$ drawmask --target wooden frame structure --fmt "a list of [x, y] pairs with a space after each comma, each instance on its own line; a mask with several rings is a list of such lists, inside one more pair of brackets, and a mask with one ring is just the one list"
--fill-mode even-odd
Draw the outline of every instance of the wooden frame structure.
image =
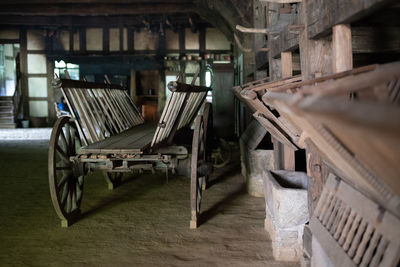
[[[153, 172], [157, 169], [164, 169], [168, 178], [168, 171], [175, 172], [180, 161], [187, 159], [191, 148], [191, 216], [190, 227], [195, 229], [198, 225], [202, 192], [205, 187], [206, 178], [211, 172], [210, 163], [211, 159], [208, 142], [211, 137], [212, 119], [212, 109], [210, 103], [205, 103], [206, 93], [212, 88], [200, 86], [194, 86], [195, 77], [191, 85], [176, 83], [171, 83], [170, 88], [178, 88], [172, 92], [158, 124], [144, 122], [143, 118], [123, 87], [114, 85], [59, 79], [54, 83], [54, 87], [61, 89], [71, 112], [71, 116], [62, 116], [56, 121], [51, 136], [49, 152], [49, 178], [50, 190], [54, 207], [62, 222], [62, 226], [67, 227], [77, 219], [80, 213], [80, 204], [82, 199], [84, 175], [95, 169], [104, 170], [110, 190], [120, 183], [122, 173], [137, 170], [149, 170]], [[194, 120], [195, 126], [192, 143], [174, 145], [174, 135], [181, 129], [190, 127]]]
[[[398, 178], [400, 171], [399, 165], [400, 159], [400, 111], [399, 107], [400, 93], [400, 61], [383, 65], [370, 65], [304, 81], [295, 76], [272, 82], [266, 79], [246, 84], [232, 89], [239, 100], [247, 105], [255, 117], [271, 135], [272, 140], [277, 140], [274, 144], [274, 151], [284, 145], [283, 160], [287, 160], [286, 155], [287, 151], [301, 149], [306, 150], [307, 172], [310, 178], [308, 188], [311, 233], [307, 234], [315, 236], [330, 259], [335, 266], [397, 266], [400, 250], [398, 225], [400, 216], [400, 184]], [[304, 243], [306, 254], [311, 255], [307, 249], [312, 245]], [[309, 235], [303, 240], [312, 240]], [[276, 143], [282, 143], [276, 148]]]
[[[400, 86], [399, 82], [400, 74], [400, 62], [381, 65], [371, 65], [306, 81], [295, 81], [295, 77], [289, 78], [274, 82], [233, 88], [234, 93], [240, 100], [248, 105], [256, 117], [269, 132], [275, 138], [287, 146], [306, 149], [309, 144], [317, 148], [326, 162], [340, 176], [396, 215], [400, 214], [398, 208], [400, 191], [397, 177], [400, 171], [397, 163], [399, 159], [398, 135], [400, 127], [397, 120], [399, 111], [395, 105], [399, 102]], [[360, 139], [359, 135], [364, 135], [367, 139]], [[278, 111], [273, 114], [272, 110]]]

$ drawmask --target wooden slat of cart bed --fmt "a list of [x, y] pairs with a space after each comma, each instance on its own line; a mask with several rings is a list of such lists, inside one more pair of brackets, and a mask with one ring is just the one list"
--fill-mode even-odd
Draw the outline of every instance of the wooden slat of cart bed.
[[154, 134], [156, 127], [156, 123], [145, 123], [134, 127], [128, 130], [116, 135], [94, 143], [80, 149], [79, 154], [98, 153], [140, 153], [144, 150], [149, 146]]

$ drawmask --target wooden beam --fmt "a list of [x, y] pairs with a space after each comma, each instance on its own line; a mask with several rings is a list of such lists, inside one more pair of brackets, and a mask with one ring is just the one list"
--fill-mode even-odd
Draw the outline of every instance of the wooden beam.
[[201, 86], [192, 85], [178, 82], [174, 81], [170, 81], [167, 86], [170, 91], [173, 92], [188, 92], [192, 93], [193, 92], [204, 92], [211, 91], [212, 89], [211, 87]]
[[333, 66], [333, 72], [336, 73], [345, 71], [349, 70], [353, 68], [352, 42], [351, 31], [350, 25], [341, 24], [333, 27], [332, 38], [332, 52], [333, 58], [332, 62]]
[[352, 35], [352, 44], [353, 54], [360, 53], [400, 53], [400, 27], [377, 27], [352, 27], [351, 31]]
[[346, 23], [348, 24], [359, 20], [366, 17], [376, 11], [383, 7], [396, 3], [397, 0], [360, 0], [356, 1], [340, 0], [320, 0], [316, 1], [307, 1], [303, 3], [309, 11], [306, 15], [306, 22], [308, 26], [308, 33], [310, 38], [315, 39], [322, 36], [327, 35], [331, 32], [331, 30], [334, 25]]
[[19, 33], [20, 39], [20, 66], [21, 78], [22, 100], [22, 107], [24, 119], [28, 119], [29, 117], [29, 101], [28, 82], [27, 73], [28, 75], [27, 66], [27, 32], [25, 28], [22, 28]]
[[236, 30], [241, 31], [239, 32], [249, 33], [262, 34], [266, 34], [279, 33], [275, 30], [272, 30], [268, 28], [247, 28], [240, 25], [236, 25]]
[[301, 21], [299, 22], [305, 25], [305, 29], [300, 31], [299, 40], [300, 59], [301, 71], [302, 78], [304, 81], [312, 79], [318, 76], [321, 76], [333, 73], [332, 72], [331, 54], [332, 49], [331, 40], [325, 38], [321, 38], [317, 40], [313, 40], [309, 38], [308, 30], [308, 26], [306, 23], [307, 14], [313, 11], [308, 11], [309, 6], [305, 3], [302, 3], [299, 16]]
[[279, 4], [286, 3], [298, 3], [303, 1], [301, 0], [258, 0], [261, 2], [277, 3], [281, 3]]
[[110, 50], [110, 46], [109, 29], [108, 27], [103, 27], [103, 50], [104, 54], [108, 54]]
[[[282, 144], [282, 148], [280, 150], [281, 155], [282, 159], [283, 169], [288, 170], [294, 171], [295, 169], [295, 152], [292, 148]], [[293, 74], [292, 52], [282, 52], [281, 55], [282, 78], [287, 78], [292, 76]]]
[[[284, 27], [281, 31], [271, 38], [269, 38], [269, 42], [268, 47], [270, 48], [270, 52], [272, 57], [276, 58], [280, 57], [281, 52], [289, 51], [293, 51], [297, 49], [299, 45], [299, 33], [303, 31], [301, 26], [299, 26], [298, 21], [298, 17], [296, 17], [292, 23], [294, 23]], [[296, 32], [292, 31], [296, 28]]]
[[93, 89], [112, 89], [125, 90], [127, 89], [119, 85], [100, 83], [90, 82], [86, 82], [77, 80], [65, 79], [60, 79], [59, 84], [54, 84], [54, 86], [59, 87], [65, 88], [82, 89], [92, 88]]
[[23, 4], [11, 4], [1, 5], [0, 12], [1, 15], [30, 15], [53, 16], [82, 16], [121, 15], [133, 15], [167, 13], [184, 13], [195, 12], [197, 7], [192, 3], [161, 3], [163, 2], [151, 3], [142, 2], [140, 3], [127, 3], [123, 4], [113, 3], [84, 3], [42, 4], [44, 3], [36, 4], [25, 3]]
[[80, 45], [79, 47], [80, 53], [85, 53], [86, 51], [86, 28], [80, 28], [79, 31], [79, 45]]
[[133, 54], [134, 52], [134, 32], [133, 28], [129, 27], [128, 30], [127, 34], [129, 35], [127, 37], [128, 41], [127, 39], [128, 45], [128, 52], [129, 54]]
[[[42, 26], [61, 26], [70, 27], [71, 25], [74, 27], [101, 27], [106, 26], [112, 28], [120, 27], [122, 21], [124, 26], [133, 27], [141, 27], [143, 18], [142, 16], [123, 15], [103, 16], [79, 16], [75, 15], [67, 16], [52, 16], [30, 15], [23, 16], [13, 15], [1, 14], [0, 19], [0, 25], [19, 25]], [[187, 14], [173, 14], [174, 23], [181, 24], [187, 24]], [[153, 21], [157, 22], [157, 23], [165, 21], [165, 16], [157, 14], [151, 16]], [[203, 20], [199, 19], [196, 23], [200, 26], [205, 27], [211, 27], [211, 24]]]
[[185, 53], [185, 28], [181, 27], [179, 29], [179, 50], [180, 56], [184, 55]]
[[203, 59], [206, 49], [206, 36], [205, 27], [200, 27], [199, 30], [199, 45], [200, 55]]
[[122, 53], [123, 53], [124, 37], [124, 29], [122, 25], [122, 23], [119, 27], [119, 43], [120, 47], [119, 52]]

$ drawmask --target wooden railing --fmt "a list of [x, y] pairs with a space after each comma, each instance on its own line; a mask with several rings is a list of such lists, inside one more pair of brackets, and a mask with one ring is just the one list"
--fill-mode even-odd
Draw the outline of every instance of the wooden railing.
[[54, 88], [60, 88], [70, 110], [72, 116], [76, 121], [78, 129], [85, 145], [99, 141], [116, 134], [143, 123], [144, 120], [124, 88], [120, 86], [108, 84], [88, 82], [65, 79], [57, 79], [54, 83]]
[[176, 131], [188, 125], [192, 122], [202, 106], [207, 95], [207, 92], [211, 90], [209, 87], [190, 85], [177, 82], [170, 82], [168, 85], [171, 94], [167, 101], [166, 105], [163, 110], [159, 123], [153, 138], [151, 146], [162, 142], [167, 139], [171, 142]]

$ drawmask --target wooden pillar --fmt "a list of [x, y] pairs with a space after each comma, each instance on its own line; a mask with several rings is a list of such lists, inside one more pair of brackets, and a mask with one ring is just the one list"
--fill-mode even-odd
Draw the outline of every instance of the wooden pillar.
[[103, 27], [103, 54], [109, 54], [110, 50], [110, 45], [109, 28], [107, 27]]
[[179, 36], [179, 49], [180, 57], [184, 56], [185, 54], [185, 49], [186, 51], [185, 44], [185, 29], [182, 25], [182, 27], [180, 27], [178, 32]]
[[299, 16], [301, 23], [306, 26], [300, 32], [299, 41], [300, 59], [302, 80], [307, 80], [326, 75], [332, 74], [332, 41], [328, 38], [321, 38], [317, 40], [312, 40], [308, 38], [308, 31], [306, 18], [307, 18], [307, 6], [304, 1], [300, 6]]
[[[314, 40], [308, 39], [308, 30], [307, 15], [308, 11], [306, 2], [302, 2], [300, 5], [299, 15], [300, 23], [306, 26], [300, 32], [299, 41], [300, 59], [302, 80], [307, 80], [326, 75], [332, 74], [333, 70], [332, 57], [332, 42], [329, 37], [321, 38]], [[310, 217], [318, 200], [325, 182], [322, 178], [321, 170], [322, 160], [319, 155], [319, 151], [307, 143], [306, 151], [307, 173], [310, 178], [308, 181], [308, 190], [309, 204], [308, 206]]]
[[[282, 168], [286, 170], [289, 170], [294, 171], [295, 169], [295, 151], [289, 147], [283, 144], [280, 144], [281, 148], [280, 150], [282, 159]], [[282, 52], [281, 55], [281, 60], [282, 78], [285, 78], [293, 76], [293, 69], [292, 52]]]
[[161, 69], [158, 76], [159, 76], [158, 96], [157, 110], [157, 114], [159, 119], [165, 106], [166, 98], [166, 94], [165, 90], [166, 86], [165, 81], [165, 71], [162, 69]]
[[27, 32], [25, 28], [24, 28], [20, 30], [20, 65], [21, 79], [22, 103], [23, 115], [24, 119], [28, 119], [29, 117], [29, 98], [28, 89], [27, 68]]
[[48, 121], [49, 125], [53, 125], [55, 121], [57, 118], [54, 106], [54, 104], [57, 100], [55, 99], [54, 90], [52, 86], [52, 83], [54, 79], [54, 60], [49, 60], [49, 58], [47, 58], [47, 84], [48, 92], [47, 90], [48, 100]]
[[333, 58], [332, 62], [333, 66], [333, 72], [335, 73], [350, 70], [353, 68], [352, 44], [351, 28], [350, 25], [341, 24], [333, 27], [332, 32], [332, 52]]
[[131, 97], [134, 103], [137, 104], [137, 100], [136, 81], [136, 71], [133, 69], [132, 68], [130, 74], [131, 72], [130, 87], [130, 91]]
[[282, 52], [281, 55], [282, 78], [284, 78], [291, 77], [293, 74], [293, 67], [292, 56], [292, 52]]

